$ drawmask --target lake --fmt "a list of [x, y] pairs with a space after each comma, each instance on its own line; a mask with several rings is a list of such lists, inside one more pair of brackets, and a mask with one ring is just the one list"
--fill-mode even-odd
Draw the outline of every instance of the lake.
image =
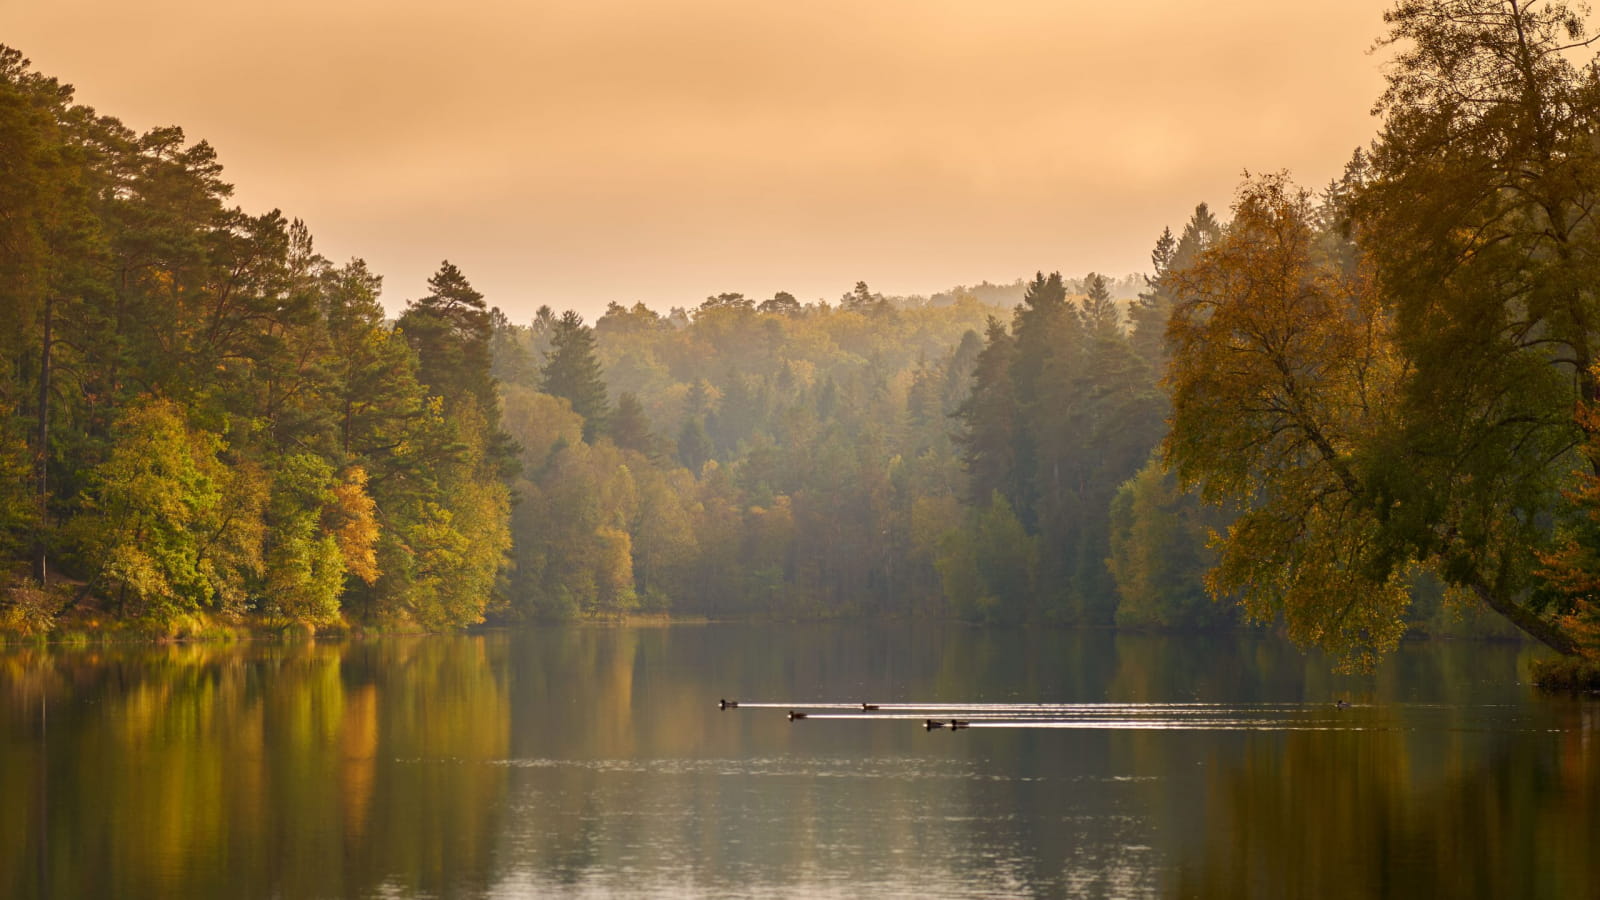
[[[1267, 636], [1183, 637], [882, 624], [544, 628], [505, 633], [288, 645], [117, 647], [0, 650], [0, 896], [147, 898], [644, 896], [1571, 897], [1600, 897], [1600, 702], [1538, 695], [1526, 683], [1530, 648], [1470, 642], [1408, 644], [1371, 676], [1335, 676], [1326, 662]], [[784, 708], [718, 710], [718, 702], [1071, 703], [1052, 726], [926, 730], [919, 716], [788, 721]]]

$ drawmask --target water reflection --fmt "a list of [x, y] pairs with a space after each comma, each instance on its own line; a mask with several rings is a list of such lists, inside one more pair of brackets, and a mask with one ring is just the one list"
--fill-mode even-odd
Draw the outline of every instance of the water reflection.
[[0, 656], [4, 703], [0, 749], [0, 795], [37, 797], [31, 807], [5, 804], [1, 894], [12, 896], [110, 897], [362, 895], [381, 883], [427, 893], [486, 874], [504, 771], [482, 765], [422, 773], [402, 759], [499, 759], [508, 748], [504, 666], [491, 666], [481, 639], [385, 641], [373, 645], [227, 648], [191, 647], [50, 653], [23, 651]]
[[[1600, 896], [1595, 704], [1536, 697], [1518, 682], [1524, 650], [1477, 644], [1408, 646], [1376, 676], [1347, 678], [1275, 641], [1242, 636], [1211, 640], [951, 628], [713, 626], [666, 628], [554, 628], [510, 634], [289, 646], [131, 648], [0, 653], [0, 866], [0, 896], [464, 897], [587, 894], [1015, 896], [1021, 894], [1206, 897], [1423, 895], [1557, 897]], [[890, 703], [1069, 703], [1068, 728], [995, 728], [928, 732]], [[718, 712], [717, 697], [785, 703], [800, 699], [883, 703], [876, 719], [787, 722], [781, 708]]]

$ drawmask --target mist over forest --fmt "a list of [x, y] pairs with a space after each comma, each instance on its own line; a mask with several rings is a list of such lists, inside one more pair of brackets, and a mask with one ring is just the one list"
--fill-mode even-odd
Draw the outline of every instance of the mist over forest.
[[[1155, 297], [1142, 276], [1052, 276], [954, 289], [928, 297], [885, 297], [860, 282], [834, 302], [724, 293], [665, 311], [614, 304], [593, 323], [545, 308], [529, 323], [509, 322], [447, 261], [397, 318], [384, 313], [382, 278], [357, 260], [337, 264], [319, 255], [307, 226], [276, 211], [254, 216], [234, 207], [215, 151], [172, 127], [139, 134], [72, 101], [71, 91], [6, 50], [7, 136], [32, 167], [13, 173], [8, 242], [7, 419], [4, 550], [16, 563], [8, 577], [7, 626], [25, 632], [100, 617], [182, 635], [250, 619], [301, 627], [453, 628], [476, 623], [653, 613], [795, 617], [935, 615], [987, 621], [1113, 622], [1107, 516], [1118, 485], [1142, 465], [1159, 436], [1154, 321], [1128, 326]], [[995, 467], [990, 409], [973, 395], [973, 368], [1002, 352], [1014, 308], [1061, 319], [1078, 346], [1045, 356], [1039, 344], [1020, 365], [1051, 369], [1084, 395], [1081, 423], [1106, 417], [1080, 441], [1053, 450], [1074, 473], [1072, 514], [1059, 483], [1048, 500], [967, 477], [969, 466]], [[1039, 541], [1070, 542], [1072, 553], [1040, 558]]]
[[[1600, 897], [1600, 102], [1600, 32], [1573, 0], [1394, 0], [1116, 5], [917, 3], [642, 3], [126, 4], [19, 6], [7, 24], [39, 57], [0, 43], [0, 797], [0, 896], [134, 898], [686, 896]], [[52, 72], [59, 64], [125, 111], [92, 109]], [[153, 108], [192, 111], [197, 127], [143, 127]]]
[[[1327, 185], [1308, 191], [1284, 173], [1248, 176], [1224, 213], [1205, 204], [1151, 239], [1149, 271], [1129, 276], [1051, 272], [920, 296], [886, 296], [860, 281], [833, 301], [721, 293], [663, 310], [614, 302], [592, 321], [555, 303], [514, 322], [447, 260], [424, 285], [387, 285], [360, 260], [327, 260], [299, 219], [237, 208], [214, 149], [171, 126], [140, 133], [73, 100], [73, 92], [9, 48], [0, 53], [0, 134], [10, 166], [0, 175], [4, 378], [0, 386], [0, 550], [8, 561], [0, 624], [20, 634], [107, 620], [180, 635], [254, 622], [301, 629], [451, 629], [473, 624], [654, 615], [799, 619], [867, 616], [1163, 629], [1274, 627], [1365, 666], [1409, 632], [1525, 633], [1565, 653], [1582, 653], [1592, 639], [1594, 320], [1595, 70], [1571, 62], [1584, 24], [1559, 5], [1518, 18], [1530, 64], [1513, 66], [1487, 38], [1422, 3], [1390, 13], [1400, 52], [1379, 107], [1383, 130]], [[1429, 48], [1461, 45], [1482, 56], [1479, 69], [1444, 63]], [[410, 297], [391, 318], [383, 292]]]

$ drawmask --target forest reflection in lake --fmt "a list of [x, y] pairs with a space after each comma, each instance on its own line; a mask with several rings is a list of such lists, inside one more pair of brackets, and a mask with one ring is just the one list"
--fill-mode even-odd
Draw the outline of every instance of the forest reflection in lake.
[[[1600, 703], [1539, 696], [1524, 684], [1527, 649], [1482, 643], [1408, 644], [1374, 676], [1333, 676], [1326, 663], [1267, 637], [1193, 638], [887, 625], [567, 627], [479, 635], [288, 645], [11, 649], [0, 654], [0, 888], [3, 896], [268, 897], [627, 895], [1237, 896], [1600, 896]], [[717, 710], [717, 700], [1074, 704], [1091, 711], [1072, 726], [926, 731], [917, 718], [788, 721], [780, 709]], [[1201, 727], [1187, 727], [1173, 709], [1210, 709]]]

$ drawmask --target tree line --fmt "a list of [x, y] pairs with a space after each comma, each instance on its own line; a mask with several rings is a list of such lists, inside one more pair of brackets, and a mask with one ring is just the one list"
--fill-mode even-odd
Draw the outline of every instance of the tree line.
[[491, 324], [481, 296], [446, 262], [396, 323], [387, 321], [378, 297], [382, 281], [358, 259], [338, 265], [316, 254], [308, 229], [276, 211], [252, 216], [229, 204], [230, 189], [212, 147], [169, 127], [138, 133], [73, 101], [71, 88], [33, 71], [17, 50], [0, 52], [0, 312], [0, 470], [0, 554], [30, 571], [8, 571], [0, 616], [11, 630], [43, 629], [64, 608], [90, 607], [90, 617], [143, 621], [175, 634], [202, 627], [206, 616], [323, 626], [349, 616], [443, 629], [481, 620], [508, 547], [510, 445], [502, 432], [490, 363]]
[[1037, 273], [1010, 310], [983, 301], [1016, 294], [992, 284], [929, 299], [884, 297], [861, 282], [834, 303], [721, 292], [692, 309], [612, 305], [594, 322], [544, 307], [526, 324], [510, 322], [446, 262], [396, 320], [385, 321], [375, 273], [320, 258], [300, 223], [232, 208], [213, 152], [170, 128], [139, 135], [83, 107], [9, 49], [0, 58], [0, 151], [20, 163], [0, 173], [5, 431], [0, 437], [0, 548], [13, 561], [3, 613], [13, 625], [93, 596], [113, 615], [171, 621], [202, 613], [251, 614], [313, 626], [352, 619], [446, 626], [660, 610], [715, 615], [943, 615], [980, 621], [1203, 628], [1269, 621], [1357, 666], [1392, 648], [1408, 627], [1498, 619], [1565, 653], [1590, 652], [1599, 636], [1600, 456], [1595, 352], [1600, 75], [1577, 61], [1594, 40], [1569, 4], [1518, 0], [1402, 0], [1386, 15], [1395, 52], [1378, 137], [1317, 195], [1276, 174], [1247, 178], [1225, 222], [1203, 204], [1180, 230], [1159, 236], [1137, 298], [1104, 277]]
[[[1378, 136], [1317, 196], [1277, 174], [1247, 178], [1225, 223], [1201, 206], [1179, 234], [1159, 237], [1144, 292], [1126, 309], [1110, 301], [1103, 279], [1036, 275], [1009, 318], [985, 310], [983, 326], [938, 349], [919, 340], [935, 309], [877, 298], [862, 284], [834, 305], [718, 294], [690, 315], [614, 306], [594, 326], [597, 359], [622, 391], [614, 412], [571, 395], [583, 434], [523, 440], [530, 497], [569, 480], [539, 481], [608, 440], [621, 454], [594, 469], [638, 478], [558, 498], [592, 515], [592, 576], [545, 581], [548, 594], [512, 592], [559, 609], [639, 603], [714, 611], [938, 612], [982, 620], [1205, 627], [1247, 620], [1273, 624], [1357, 667], [1371, 663], [1412, 627], [1519, 630], [1568, 655], [1596, 646], [1597, 499], [1595, 303], [1600, 76], [1576, 61], [1595, 40], [1569, 4], [1515, 0], [1404, 0], [1386, 15], [1394, 58]], [[536, 356], [544, 334], [583, 327], [547, 312], [527, 330], [509, 329], [498, 345]], [[514, 569], [524, 575], [581, 554], [549, 551]], [[521, 383], [564, 396], [547, 374]], [[628, 589], [624, 561], [644, 562]], [[522, 530], [576, 517], [529, 519]]]
[[[1034, 278], [1008, 329], [996, 309], [967, 296], [945, 305], [888, 300], [860, 283], [836, 303], [802, 304], [784, 293], [760, 302], [733, 292], [710, 297], [690, 314], [613, 305], [590, 327], [574, 312], [542, 310], [527, 327], [502, 321], [494, 341], [508, 429], [522, 449], [509, 594], [514, 614], [535, 616], [650, 609], [708, 613], [955, 615], [979, 620], [1110, 623], [1116, 594], [1107, 565], [1110, 499], [1160, 438], [1163, 407], [1150, 361], [1143, 358], [1104, 277], [1090, 273], [1083, 296], [1071, 297], [1060, 274]], [[1032, 371], [1037, 398], [1012, 392], [1012, 370]], [[996, 421], [1024, 423], [1029, 431], [996, 431]], [[1069, 552], [1040, 554], [1040, 545], [1069, 547]], [[1026, 352], [1012, 354], [1012, 327]]]
[[[393, 321], [379, 302], [382, 280], [359, 259], [339, 264], [318, 255], [308, 228], [276, 211], [254, 216], [234, 206], [214, 150], [171, 127], [140, 133], [73, 101], [72, 92], [8, 48], [0, 52], [0, 149], [14, 164], [1, 173], [1, 409], [0, 551], [9, 562], [0, 612], [8, 631], [46, 630], [57, 615], [141, 622], [173, 634], [249, 618], [313, 628], [353, 621], [441, 629], [472, 623], [668, 609], [698, 614], [957, 614], [986, 619], [1089, 620], [1096, 601], [1046, 598], [1043, 590], [1013, 597], [990, 556], [964, 545], [997, 529], [990, 490], [967, 485], [966, 469], [980, 457], [983, 403], [969, 403], [972, 370], [985, 355], [986, 286], [933, 298], [888, 298], [860, 283], [833, 304], [719, 293], [691, 311], [612, 307], [593, 324], [545, 309], [528, 325], [513, 325], [446, 261]], [[1104, 395], [1086, 415], [1119, 415], [1124, 401], [1151, 406], [1152, 376], [1129, 361], [1107, 279], [1093, 274], [1074, 284], [1054, 276], [1027, 287], [1031, 303], [1066, 307], [1068, 287], [1085, 291], [1084, 361], [1071, 375]], [[1039, 521], [1060, 528], [1059, 494], [1019, 508], [1034, 543]], [[1105, 584], [1102, 527], [1071, 563]], [[1073, 489], [1114, 492], [1115, 465]], [[1103, 358], [1122, 366], [1103, 389], [1088, 372]], [[1091, 441], [1117, 433], [1109, 422]]]

